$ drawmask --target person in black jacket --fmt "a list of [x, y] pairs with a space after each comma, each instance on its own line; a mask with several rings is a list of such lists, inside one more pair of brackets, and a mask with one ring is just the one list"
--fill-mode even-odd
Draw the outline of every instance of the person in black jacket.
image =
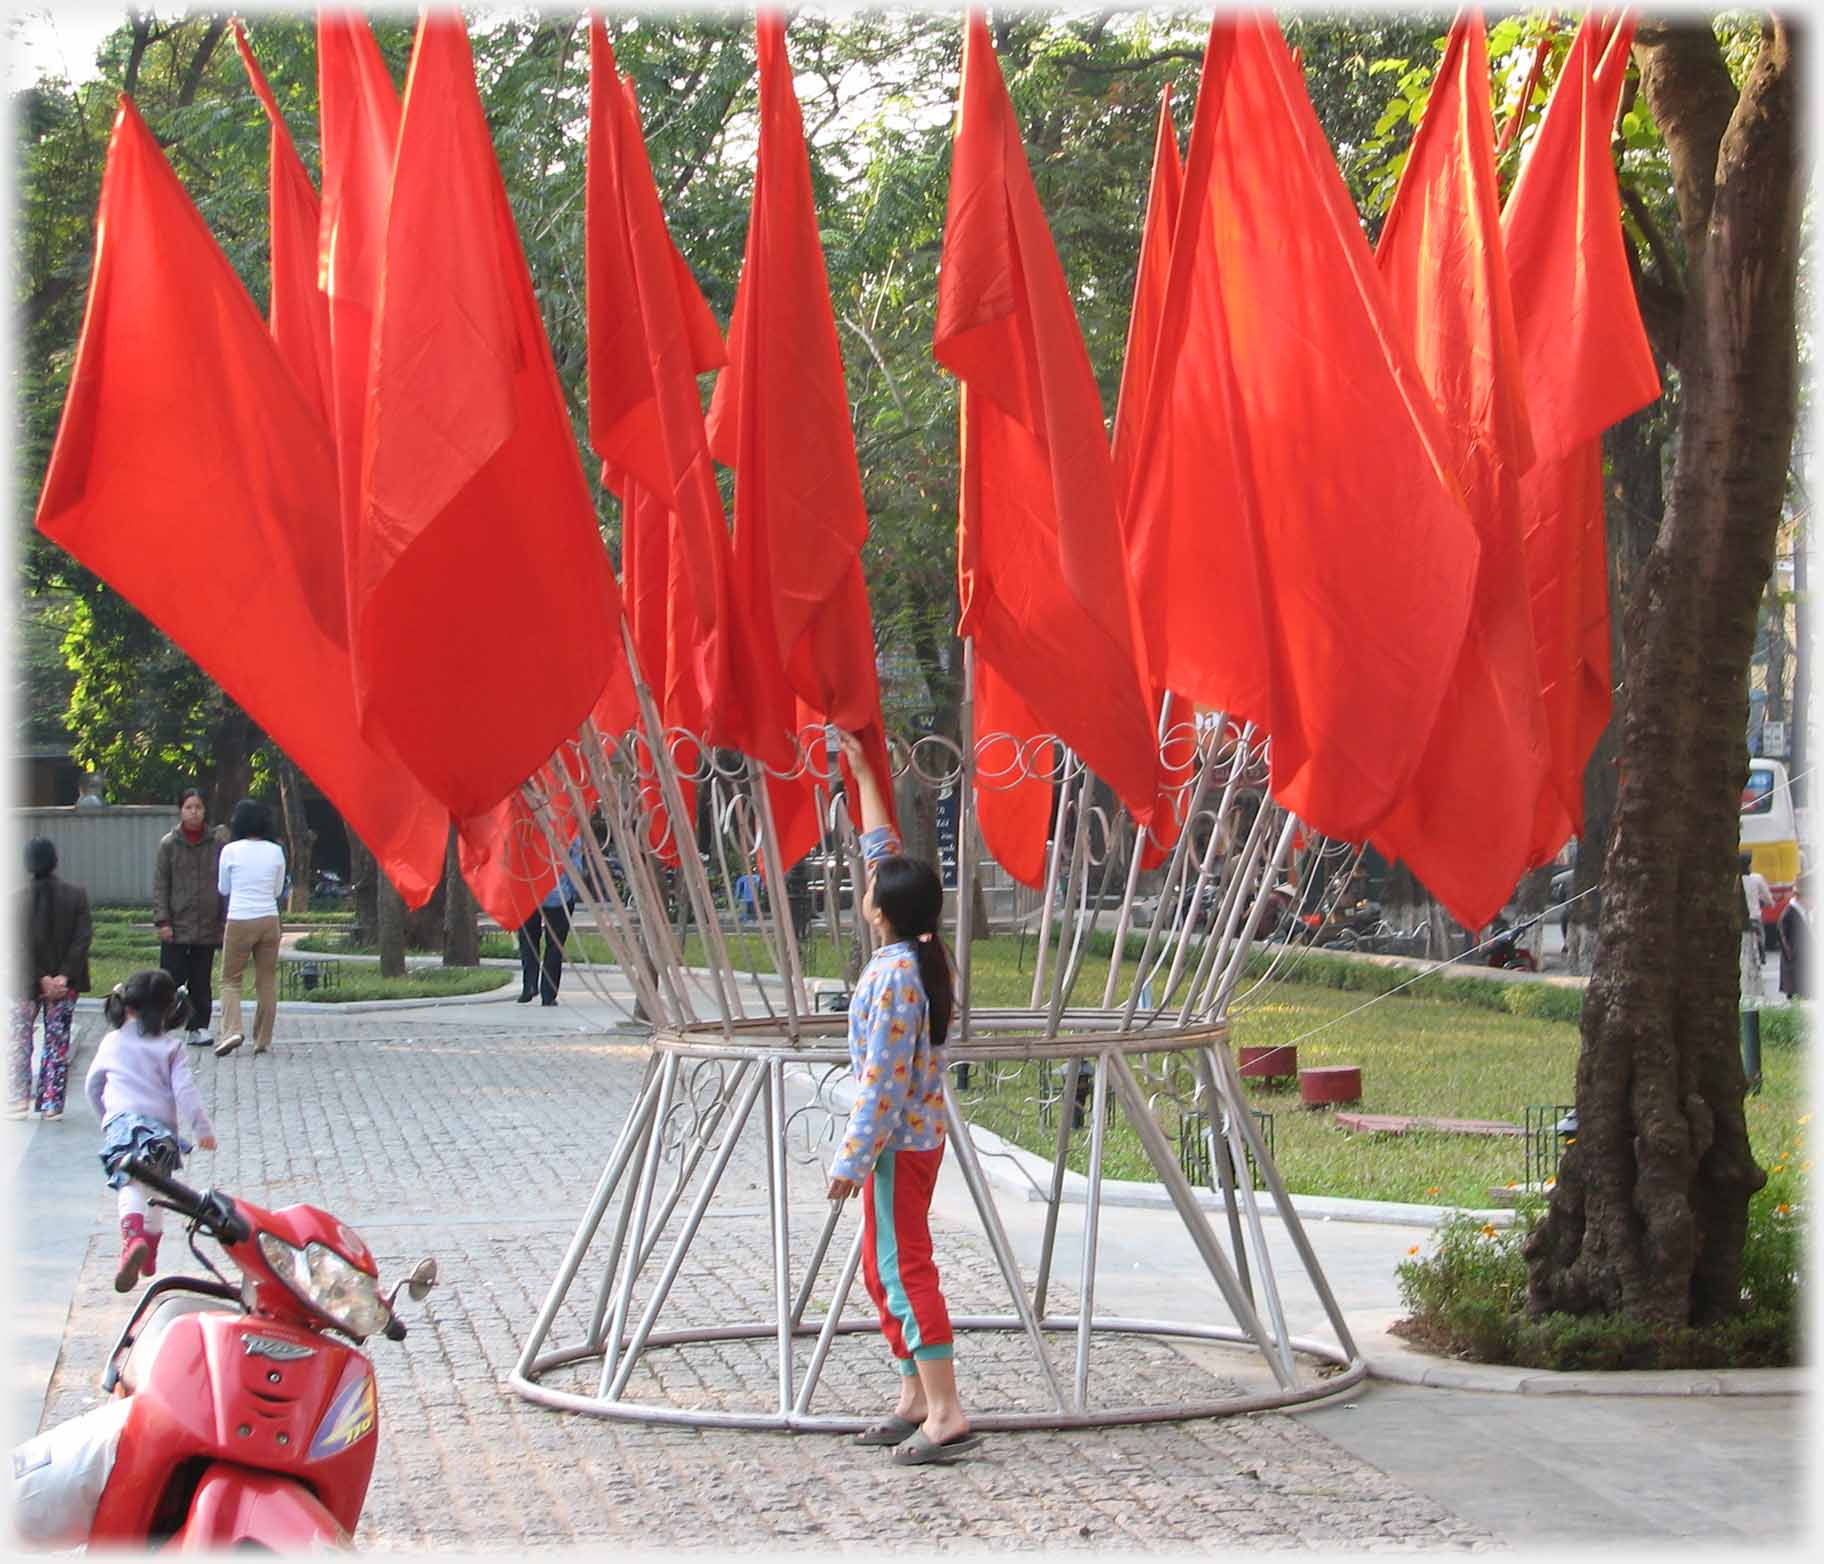
[[160, 941], [160, 965], [188, 995], [189, 1013], [184, 1021], [187, 1042], [193, 1046], [212, 1045], [215, 1040], [208, 1026], [212, 1009], [211, 978], [216, 951], [223, 945], [225, 904], [217, 888], [223, 833], [206, 830], [204, 795], [190, 787], [180, 798], [180, 823], [159, 842], [154, 871], [153, 918]]
[[[23, 944], [20, 980], [25, 991], [14, 998], [10, 1117], [21, 1119], [36, 1108], [46, 1123], [62, 1119], [71, 1027], [77, 996], [91, 984], [88, 960], [93, 930], [86, 890], [56, 877], [57, 851], [50, 839], [37, 836], [26, 845], [24, 857], [32, 882], [20, 892], [16, 913]], [[35, 1094], [31, 1067], [34, 1027], [41, 1010], [44, 1018], [43, 1059]]]

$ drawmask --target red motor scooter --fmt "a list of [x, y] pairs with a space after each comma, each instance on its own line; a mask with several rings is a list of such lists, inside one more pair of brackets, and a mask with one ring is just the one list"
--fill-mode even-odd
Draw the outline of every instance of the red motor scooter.
[[[53, 1494], [43, 1512], [57, 1514], [62, 1536], [34, 1536], [27, 1528], [32, 1501], [22, 1488], [36, 1460], [51, 1491], [57, 1435], [94, 1419], [96, 1434], [63, 1442], [88, 1469], [63, 1478], [64, 1489], [100, 1486], [85, 1538], [92, 1545], [167, 1545], [187, 1552], [251, 1546], [283, 1551], [349, 1546], [367, 1493], [377, 1447], [377, 1395], [370, 1362], [355, 1346], [377, 1332], [401, 1341], [407, 1333], [392, 1309], [401, 1287], [419, 1301], [436, 1282], [436, 1263], [429, 1259], [383, 1296], [372, 1256], [358, 1235], [325, 1211], [300, 1204], [270, 1212], [214, 1190], [200, 1194], [139, 1159], [130, 1159], [125, 1171], [162, 1197], [156, 1202], [188, 1219], [192, 1253], [218, 1280], [168, 1276], [149, 1286], [110, 1354], [102, 1385], [119, 1399], [20, 1448], [14, 1458], [16, 1517], [29, 1540], [73, 1542], [68, 1494]], [[242, 1286], [229, 1285], [195, 1246], [198, 1231], [214, 1237], [243, 1273]]]

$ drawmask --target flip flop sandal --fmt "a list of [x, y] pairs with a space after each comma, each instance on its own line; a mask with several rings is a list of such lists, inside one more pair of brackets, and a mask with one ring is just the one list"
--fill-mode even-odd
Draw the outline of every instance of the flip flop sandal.
[[910, 1466], [946, 1462], [977, 1449], [984, 1441], [984, 1435], [970, 1431], [940, 1443], [932, 1441], [920, 1430], [894, 1449], [892, 1459], [895, 1464]]
[[853, 1437], [852, 1443], [857, 1446], [874, 1447], [898, 1446], [919, 1430], [920, 1422], [892, 1415], [872, 1425]]

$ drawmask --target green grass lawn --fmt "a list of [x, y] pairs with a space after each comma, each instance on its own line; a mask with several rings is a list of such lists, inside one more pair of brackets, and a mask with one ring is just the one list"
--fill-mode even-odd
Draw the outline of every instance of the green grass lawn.
[[[507, 976], [497, 969], [431, 968], [414, 970], [400, 979], [382, 978], [377, 971], [345, 963], [337, 970], [335, 987], [314, 990], [310, 998], [319, 1003], [345, 1003], [360, 1000], [430, 997], [487, 991], [503, 986]], [[94, 936], [90, 957], [92, 992], [102, 996], [135, 971], [159, 965], [159, 942], [152, 926], [150, 906], [107, 906], [93, 908]], [[330, 940], [334, 936], [306, 936], [307, 940]], [[215, 970], [219, 996], [220, 967], [219, 956]], [[251, 997], [251, 976], [246, 981], [246, 993]]]
[[[1352, 1111], [1522, 1123], [1528, 1106], [1571, 1102], [1579, 1043], [1575, 991], [1532, 984], [1514, 987], [1472, 973], [1430, 979], [1416, 992], [1382, 995], [1409, 974], [1369, 965], [1306, 956], [1292, 975], [1250, 997], [1231, 1023], [1235, 1045], [1297, 1043], [1300, 1065], [1354, 1064], [1363, 1068], [1363, 1101]], [[1271, 1114], [1276, 1162], [1292, 1192], [1481, 1208], [1490, 1203], [1489, 1192], [1523, 1180], [1523, 1140], [1418, 1132], [1396, 1135], [1362, 1135], [1338, 1128], [1334, 1111], [1303, 1109], [1296, 1090], [1248, 1083], [1250, 1106]], [[1805, 1048], [1790, 1015], [1768, 1011], [1763, 1092], [1745, 1102], [1751, 1142], [1762, 1165], [1802, 1169], [1809, 1104]], [[1040, 1065], [1030, 1064], [976, 1072], [966, 1096], [969, 1114], [984, 1127], [1048, 1157], [1055, 1143], [1055, 1121], [1044, 1123], [1038, 1110]], [[975, 942], [972, 955], [975, 1003], [1024, 1008], [1030, 1000], [1034, 944], [1003, 937]], [[1105, 1155], [1109, 1176], [1151, 1180], [1157, 1175], [1117, 1110]], [[801, 952], [809, 977], [843, 977], [844, 961], [827, 936], [812, 936]], [[725, 935], [735, 964], [743, 970], [771, 971], [771, 961], [759, 935]], [[1107, 955], [1086, 960], [1071, 999], [1082, 1004], [1100, 1002]], [[580, 932], [568, 942], [572, 960], [611, 961], [604, 939]], [[492, 933], [481, 942], [484, 956], [513, 956], [512, 936]], [[1077, 1132], [1071, 1139], [1070, 1166], [1085, 1171], [1089, 1137]], [[1178, 1134], [1177, 1111], [1162, 1102], [1158, 1115], [1169, 1136]], [[700, 934], [686, 941], [685, 962], [703, 964]], [[338, 948], [329, 935], [307, 937], [306, 948]]]

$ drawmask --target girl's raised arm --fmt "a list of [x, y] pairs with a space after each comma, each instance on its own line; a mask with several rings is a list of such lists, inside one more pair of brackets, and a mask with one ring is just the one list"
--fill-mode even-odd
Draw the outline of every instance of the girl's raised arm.
[[853, 772], [857, 786], [860, 817], [859, 826], [863, 833], [890, 825], [891, 817], [885, 803], [881, 780], [875, 774], [866, 751], [855, 734], [838, 728], [837, 735], [843, 756]]

